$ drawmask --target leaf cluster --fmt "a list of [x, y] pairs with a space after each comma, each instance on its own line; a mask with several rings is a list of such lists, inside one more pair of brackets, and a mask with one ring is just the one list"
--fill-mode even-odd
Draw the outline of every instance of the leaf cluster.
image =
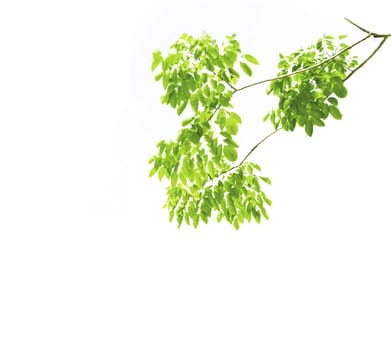
[[234, 110], [231, 100], [235, 90], [234, 86], [240, 77], [239, 69], [248, 75], [252, 75], [251, 65], [259, 65], [258, 60], [250, 54], [242, 54], [239, 43], [234, 35], [226, 36], [226, 42], [219, 46], [216, 41], [206, 34], [198, 38], [184, 34], [172, 45], [166, 57], [159, 51], [153, 52], [152, 70], [161, 69], [154, 79], [161, 82], [165, 91], [161, 99], [162, 103], [171, 106], [180, 116], [189, 105], [191, 116], [182, 121], [182, 128], [178, 133], [176, 140], [162, 141], [157, 145], [158, 153], [149, 160], [152, 165], [150, 176], [157, 175], [160, 180], [168, 179], [166, 208], [168, 207], [170, 222], [175, 216], [179, 227], [184, 221], [197, 227], [200, 220], [206, 223], [215, 212], [218, 222], [224, 218], [237, 229], [246, 218], [249, 222], [252, 217], [259, 223], [261, 216], [269, 218], [264, 207], [272, 203], [261, 190], [259, 181], [271, 181], [254, 173], [261, 170], [256, 164], [246, 163], [237, 168], [235, 172], [231, 171], [233, 164], [238, 158], [238, 145], [235, 140], [242, 119]]
[[[272, 203], [263, 190], [262, 185], [271, 183], [270, 179], [261, 175], [261, 169], [258, 164], [246, 161], [248, 156], [262, 141], [258, 143], [237, 166], [239, 144], [235, 141], [242, 119], [234, 109], [232, 98], [235, 93], [260, 83], [251, 84], [239, 89], [235, 88], [241, 73], [252, 76], [252, 66], [260, 64], [253, 55], [243, 54], [235, 35], [227, 36], [225, 42], [220, 45], [206, 33], [197, 39], [184, 33], [170, 48], [166, 56], [160, 51], [153, 52], [152, 71], [158, 70], [155, 76], [155, 81], [161, 81], [164, 91], [160, 101], [175, 109], [178, 115], [187, 114], [175, 140], [162, 141], [157, 144], [157, 154], [150, 159], [151, 169], [149, 174], [169, 183], [166, 189], [167, 197], [165, 206], [168, 210], [170, 222], [175, 218], [179, 227], [184, 223], [197, 227], [200, 221], [207, 223], [213, 215], [219, 222], [224, 219], [238, 229], [242, 223], [254, 219], [258, 224], [262, 217], [268, 219], [267, 207]], [[280, 54], [277, 77], [262, 82], [270, 81], [267, 93], [277, 97], [279, 104], [264, 117], [264, 121], [270, 120], [276, 130], [293, 131], [297, 125], [303, 128], [308, 136], [312, 136], [314, 127], [323, 127], [329, 115], [336, 119], [343, 118], [338, 106], [339, 100], [347, 96], [347, 90], [344, 84], [346, 77], [358, 64], [357, 59], [349, 54], [349, 46], [343, 42], [344, 37], [325, 36], [311, 46], [286, 55]]]
[[280, 127], [287, 131], [293, 131], [297, 125], [303, 128], [308, 136], [312, 136], [314, 127], [325, 127], [325, 121], [329, 115], [338, 120], [342, 118], [342, 114], [338, 107], [338, 99], [348, 96], [344, 81], [347, 75], [358, 63], [356, 57], [351, 57], [347, 49], [348, 45], [342, 42], [345, 36], [334, 37], [330, 36], [324, 36], [313, 45], [305, 49], [301, 49], [289, 55], [280, 55], [280, 60], [278, 64], [279, 72], [277, 78], [271, 82], [267, 92], [279, 98], [278, 107], [269, 112], [264, 118], [264, 120], [270, 119], [276, 129]]

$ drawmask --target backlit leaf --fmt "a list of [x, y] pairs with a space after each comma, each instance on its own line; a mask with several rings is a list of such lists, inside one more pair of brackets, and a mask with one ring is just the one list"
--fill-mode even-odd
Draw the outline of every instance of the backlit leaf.
[[225, 145], [223, 152], [224, 152], [224, 156], [230, 161], [233, 162], [237, 160], [238, 156], [236, 149], [232, 146], [231, 145], [227, 145], [226, 147]]
[[335, 119], [340, 120], [342, 119], [342, 114], [338, 108], [336, 106], [330, 105], [329, 108], [330, 113]]
[[247, 61], [255, 65], [259, 65], [259, 63], [257, 59], [253, 56], [249, 54], [245, 54], [244, 57]]
[[250, 67], [249, 67], [247, 63], [243, 62], [240, 62], [240, 66], [245, 74], [249, 76], [252, 76], [252, 71]]

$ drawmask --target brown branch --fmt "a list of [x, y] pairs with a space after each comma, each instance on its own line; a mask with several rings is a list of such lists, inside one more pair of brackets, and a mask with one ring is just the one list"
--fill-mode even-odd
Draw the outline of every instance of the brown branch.
[[361, 26], [360, 26], [349, 19], [347, 18], [343, 18], [351, 24], [359, 29], [364, 32], [368, 34], [371, 34], [372, 37], [377, 38], [381, 38], [390, 37], [391, 35], [391, 34], [380, 34], [372, 32], [366, 29]]
[[[371, 54], [358, 66], [353, 70], [350, 73], [344, 80], [345, 81], [366, 64], [380, 49], [386, 41], [391, 34], [380, 34], [371, 32], [353, 22], [349, 19], [345, 18], [348, 22], [355, 26], [367, 34], [365, 37], [345, 48], [329, 58], [310, 67], [297, 71], [287, 74], [272, 78], [267, 79], [244, 86], [240, 88], [234, 88], [233, 86], [229, 86], [234, 90], [233, 94], [239, 91], [258, 85], [280, 79], [282, 79], [298, 74], [302, 73], [307, 72], [325, 64], [333, 60], [340, 55], [358, 45], [366, 40], [371, 37], [376, 38], [384, 38], [381, 42]], [[240, 163], [236, 165], [214, 177], [214, 179], [219, 177], [233, 170], [238, 168], [243, 165], [248, 158], [258, 147], [270, 137], [275, 134], [283, 128], [279, 128], [274, 131], [265, 137], [254, 146], [252, 148], [241, 161]]]
[[270, 137], [275, 134], [279, 131], [283, 129], [281, 128], [279, 128], [269, 134], [260, 141], [254, 146], [252, 148], [241, 161], [240, 163], [234, 166], [227, 170], [222, 172], [216, 176], [215, 175], [214, 179], [219, 177], [229, 172], [242, 166], [247, 159], [257, 148], [260, 145], [264, 142]]
[[348, 74], [348, 75], [344, 80], [344, 81], [348, 80], [351, 76], [366, 64], [380, 49], [382, 46], [386, 41], [388, 37], [386, 35], [376, 48], [364, 61]]
[[354, 26], [361, 30], [362, 31], [368, 34], [372, 34], [371, 33], [370, 31], [365, 29], [352, 21], [349, 19], [345, 17], [344, 19]]
[[283, 129], [281, 128], [279, 128], [277, 129], [265, 137], [254, 146], [253, 147], [246, 155], [239, 164], [231, 169], [231, 170], [235, 168], [240, 167], [247, 159], [256, 149], [259, 145], [260, 145], [270, 137], [275, 134], [279, 131]]

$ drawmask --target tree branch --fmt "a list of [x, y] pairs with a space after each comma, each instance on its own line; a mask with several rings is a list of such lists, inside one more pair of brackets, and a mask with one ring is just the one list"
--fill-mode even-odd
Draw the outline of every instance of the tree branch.
[[[361, 39], [349, 46], [343, 49], [334, 55], [325, 60], [307, 68], [283, 75], [272, 78], [267, 79], [260, 81], [244, 86], [240, 88], [236, 88], [230, 85], [233, 90], [233, 94], [251, 87], [276, 80], [282, 79], [293, 76], [299, 74], [304, 73], [319, 67], [333, 60], [340, 55], [358, 45], [366, 40], [371, 37], [376, 38], [382, 38], [382, 40], [376, 48], [363, 62], [350, 72], [344, 80], [345, 81], [347, 80], [370, 60], [380, 49], [386, 41], [391, 34], [382, 34], [374, 33], [358, 25], [345, 17], [346, 22], [347, 21], [367, 34], [365, 37]], [[280, 127], [265, 137], [254, 146], [252, 148], [241, 161], [241, 162], [227, 170], [214, 177], [214, 179], [219, 177], [233, 170], [238, 168], [243, 165], [248, 158], [262, 143], [282, 129], [281, 127]], [[215, 110], [212, 117], [216, 111]]]
[[279, 131], [283, 129], [280, 127], [265, 137], [254, 146], [253, 147], [246, 155], [239, 164], [231, 169], [231, 170], [235, 168], [240, 167], [247, 159], [256, 149], [259, 145], [260, 145], [270, 137], [275, 134]]
[[238, 168], [243, 165], [243, 164], [247, 159], [257, 148], [259, 146], [264, 142], [270, 137], [275, 134], [279, 131], [283, 129], [281, 128], [276, 129], [276, 130], [269, 134], [256, 144], [246, 155], [241, 161], [240, 163], [234, 166], [227, 170], [222, 172], [213, 178], [217, 178], [233, 170]]
[[351, 76], [366, 64], [380, 49], [382, 46], [386, 41], [388, 37], [386, 35], [381, 42], [376, 48], [364, 61], [348, 74], [344, 81], [348, 80]]
[[345, 17], [344, 19], [348, 22], [362, 31], [368, 34], [372, 34], [371, 33], [370, 31], [365, 29], [352, 21], [349, 19]]
[[377, 38], [381, 38], [390, 37], [391, 35], [391, 34], [380, 34], [372, 32], [366, 29], [361, 26], [360, 26], [349, 19], [347, 18], [343, 18], [351, 24], [359, 29], [364, 32], [368, 34], [371, 34], [372, 37]]
[[247, 85], [240, 88], [238, 88], [232, 93], [235, 93], [254, 86], [273, 81], [286, 78], [289, 77], [299, 74], [307, 72], [325, 64], [333, 60], [340, 55], [345, 52], [351, 49], [369, 38], [374, 34], [369, 33], [368, 35], [351, 45], [343, 49], [334, 55], [329, 58], [314, 65], [294, 72], [279, 76], [272, 78], [267, 79]]

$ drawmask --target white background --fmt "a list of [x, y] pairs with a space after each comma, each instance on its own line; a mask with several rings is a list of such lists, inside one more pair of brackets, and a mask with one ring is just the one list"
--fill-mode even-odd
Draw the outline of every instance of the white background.
[[[328, 120], [326, 129], [316, 129], [310, 140], [301, 129], [292, 134], [278, 134], [262, 145], [252, 157], [274, 184], [265, 190], [273, 200], [268, 223], [244, 225], [239, 232], [225, 224], [202, 225], [196, 230], [169, 224], [164, 209], [164, 185], [148, 177], [148, 161], [160, 139], [175, 137], [179, 121], [174, 112], [159, 103], [162, 90], [150, 73], [151, 52], [158, 48], [164, 50], [183, 32], [199, 36], [204, 30], [221, 41], [226, 34], [236, 33], [244, 51], [256, 55], [262, 64], [254, 72], [254, 81], [273, 76], [279, 52], [287, 53], [315, 42], [322, 35], [348, 33], [350, 43], [364, 35], [343, 20], [345, 16], [376, 32], [391, 32], [388, 2], [242, 1], [27, 1], [2, 1], [0, 7], [0, 349], [148, 349], [193, 350], [238, 349], [391, 349], [391, 244], [390, 203], [390, 75], [391, 41], [347, 83], [349, 95], [341, 105], [343, 121]], [[245, 123], [240, 134], [242, 155], [271, 129], [260, 122], [271, 102], [265, 98], [264, 86], [237, 95], [234, 102]], [[377, 44], [373, 40], [356, 53], [365, 55]]]

